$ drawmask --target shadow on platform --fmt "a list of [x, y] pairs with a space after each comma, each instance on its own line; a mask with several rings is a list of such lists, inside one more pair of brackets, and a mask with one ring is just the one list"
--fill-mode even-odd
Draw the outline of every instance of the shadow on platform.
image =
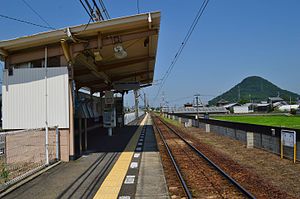
[[[113, 132], [113, 136], [108, 136], [107, 129], [103, 128], [97, 128], [92, 130], [88, 132], [88, 148], [87, 153], [92, 152], [120, 152], [124, 151], [127, 145], [137, 130], [139, 126], [137, 125], [132, 125], [130, 126], [126, 126], [122, 127], [114, 128]], [[150, 128], [152, 132], [152, 126], [150, 125], [146, 125], [143, 127], [147, 128], [148, 133]], [[147, 148], [144, 148], [143, 151], [147, 150]], [[153, 151], [158, 151], [157, 149], [155, 150], [150, 150]]]

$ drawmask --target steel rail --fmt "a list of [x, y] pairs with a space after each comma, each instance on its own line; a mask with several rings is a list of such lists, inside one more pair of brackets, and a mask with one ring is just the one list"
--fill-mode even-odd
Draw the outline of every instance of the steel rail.
[[188, 198], [188, 199], [192, 199], [193, 198], [191, 193], [187, 186], [187, 185], [183, 177], [179, 168], [171, 151], [169, 148], [169, 147], [165, 140], [164, 136], [163, 136], [161, 131], [157, 126], [156, 122], [153, 119], [154, 126], [158, 133], [159, 133], [162, 140], [167, 150], [169, 156], [176, 171], [177, 175], [178, 176], [184, 190]]
[[223, 176], [239, 190], [247, 197], [253, 199], [255, 199], [255, 196], [253, 195], [243, 187], [236, 181], [231, 177], [217, 165], [212, 161], [196, 148], [187, 141], [180, 135], [169, 125], [164, 121], [161, 118], [157, 117], [163, 124], [175, 134], [183, 141], [193, 150], [200, 156], [204, 159], [212, 166]]

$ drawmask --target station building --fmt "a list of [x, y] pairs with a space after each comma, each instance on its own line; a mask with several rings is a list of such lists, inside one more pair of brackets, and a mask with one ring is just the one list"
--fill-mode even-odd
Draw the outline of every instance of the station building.
[[[119, 18], [50, 31], [0, 42], [0, 59], [6, 63], [3, 75], [2, 95], [3, 99], [3, 129], [10, 130], [43, 128], [57, 126], [60, 130], [61, 160], [66, 161], [76, 158], [76, 156], [86, 149], [87, 129], [94, 125], [105, 126], [105, 122], [113, 122], [112, 126], [124, 126], [123, 97], [129, 90], [134, 90], [151, 85], [153, 80], [160, 24], [160, 12], [149, 13]], [[83, 89], [90, 92], [79, 92]]]

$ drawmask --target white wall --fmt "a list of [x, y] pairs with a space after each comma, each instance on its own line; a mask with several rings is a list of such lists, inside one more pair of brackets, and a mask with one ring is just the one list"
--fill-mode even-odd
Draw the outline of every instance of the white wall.
[[277, 108], [281, 111], [291, 111], [291, 109], [298, 109], [299, 107], [299, 105], [283, 105]]
[[[46, 109], [45, 105], [46, 103], [46, 93], [45, 68], [26, 68], [22, 69], [13, 69], [13, 76], [8, 76], [8, 72], [6, 69], [3, 74], [2, 96], [3, 102], [2, 108], [3, 116], [3, 129], [22, 129], [41, 128], [45, 127]], [[61, 128], [69, 128], [69, 105], [68, 82], [68, 72], [67, 67], [52, 67], [47, 69], [47, 81], [48, 121], [48, 126], [53, 126], [57, 125]]]
[[[128, 113], [124, 115], [124, 121], [125, 125], [126, 125], [131, 122], [135, 120], [136, 119], [135, 116], [135, 112], [130, 112], [132, 113]], [[139, 117], [144, 114], [144, 111], [140, 109], [139, 108], [138, 115]]]
[[234, 107], [233, 108], [233, 112], [235, 113], [239, 113], [237, 114], [242, 113], [249, 113], [249, 111], [248, 106], [236, 106]]

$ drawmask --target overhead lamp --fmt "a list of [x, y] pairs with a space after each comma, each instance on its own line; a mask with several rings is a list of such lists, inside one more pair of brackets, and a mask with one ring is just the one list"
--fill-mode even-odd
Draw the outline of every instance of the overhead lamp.
[[114, 54], [117, 59], [122, 59], [126, 57], [127, 57], [127, 53], [123, 47], [122, 44], [118, 43], [120, 44], [116, 44], [114, 47], [114, 52], [115, 52]]
[[100, 51], [94, 51], [93, 54], [94, 52], [94, 57], [96, 62], [102, 61], [103, 59], [102, 55], [101, 55]]

